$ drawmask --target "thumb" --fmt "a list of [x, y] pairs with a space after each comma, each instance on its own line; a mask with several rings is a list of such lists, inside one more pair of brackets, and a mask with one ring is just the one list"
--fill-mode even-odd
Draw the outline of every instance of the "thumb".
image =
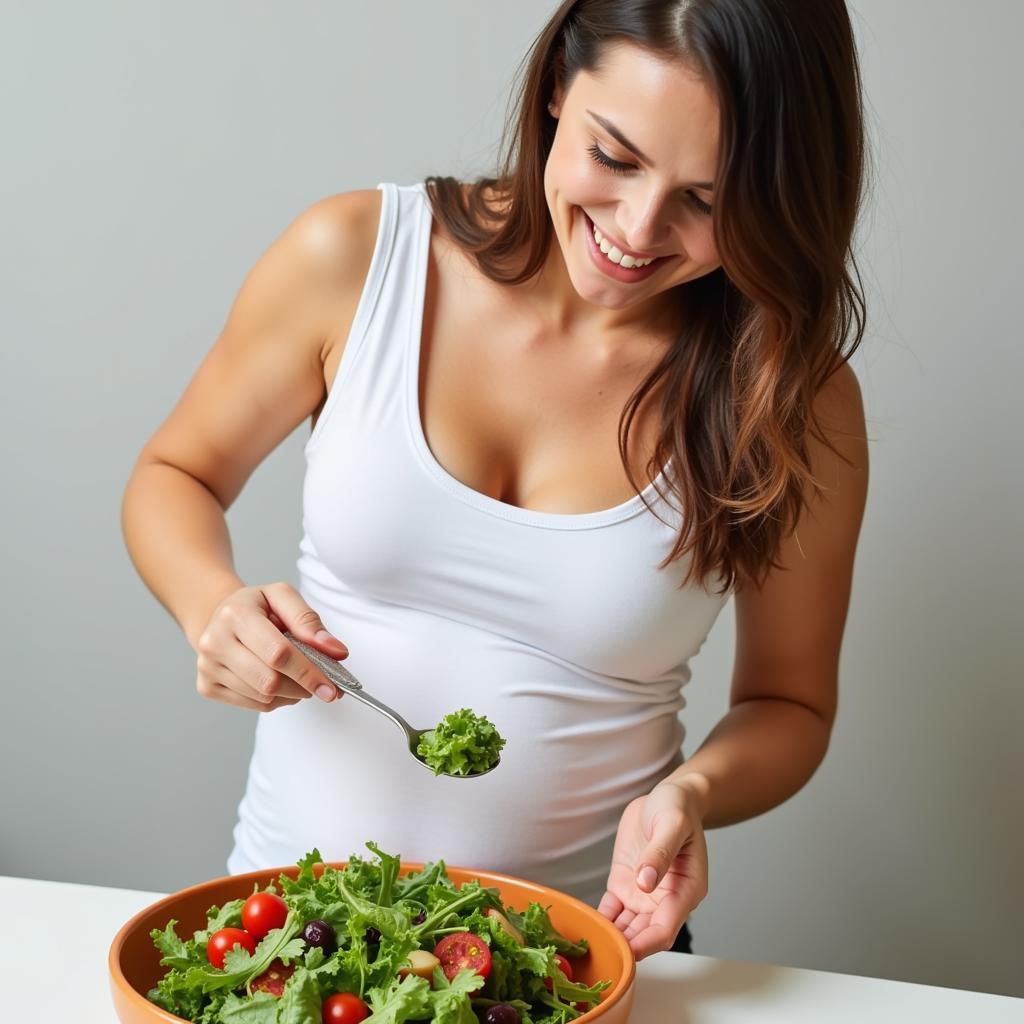
[[676, 855], [679, 842], [679, 837], [673, 828], [666, 822], [657, 829], [639, 859], [636, 876], [636, 884], [642, 892], [650, 893], [656, 888], [668, 871]]
[[323, 651], [338, 659], [348, 657], [349, 651], [346, 645], [323, 627], [322, 622], [315, 632], [310, 642], [319, 646]]
[[274, 584], [263, 588], [264, 595], [271, 608], [271, 617], [279, 620], [283, 629], [336, 659], [347, 657], [349, 653], [347, 646], [328, 631], [317, 613], [308, 605], [294, 588], [287, 584]]
[[650, 893], [656, 888], [667, 869], [651, 862], [655, 860], [654, 855], [645, 855], [636, 876], [636, 882], [639, 889], [643, 892]]

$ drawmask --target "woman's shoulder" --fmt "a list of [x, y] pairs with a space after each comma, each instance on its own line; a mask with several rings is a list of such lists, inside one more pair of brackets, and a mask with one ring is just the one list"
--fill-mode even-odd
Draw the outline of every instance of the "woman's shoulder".
[[815, 477], [827, 487], [831, 503], [859, 524], [865, 505], [869, 463], [869, 453], [866, 420], [863, 398], [858, 378], [849, 362], [843, 362], [818, 391], [814, 404], [814, 414], [821, 434], [812, 431], [807, 438], [810, 465]]
[[[376, 188], [341, 192], [324, 197], [303, 210], [293, 224], [294, 233], [305, 258], [327, 274], [340, 273], [342, 281], [354, 277], [353, 284], [361, 289], [377, 240], [383, 201], [383, 190]], [[485, 186], [481, 196], [488, 206], [501, 206], [493, 190]], [[435, 218], [435, 233], [450, 245], [452, 241], [444, 223]], [[468, 203], [475, 183], [459, 181], [458, 186], [461, 191], [464, 203]]]
[[818, 391], [814, 401], [814, 411], [825, 427], [842, 436], [855, 435], [859, 440], [865, 434], [865, 417], [862, 393], [858, 377], [848, 361], [840, 364]]
[[335, 284], [351, 280], [360, 286], [371, 258], [377, 236], [383, 193], [377, 189], [357, 189], [327, 196], [314, 202], [297, 216], [292, 227], [297, 246], [311, 268], [325, 274], [325, 279]]

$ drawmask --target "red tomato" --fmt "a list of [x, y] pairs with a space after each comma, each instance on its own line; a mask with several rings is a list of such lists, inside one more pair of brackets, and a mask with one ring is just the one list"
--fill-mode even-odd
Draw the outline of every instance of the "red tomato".
[[448, 980], [452, 981], [462, 969], [467, 968], [474, 971], [484, 979], [490, 974], [492, 962], [490, 949], [480, 937], [471, 932], [457, 932], [445, 936], [437, 944], [433, 953], [441, 962], [441, 968]]
[[278, 959], [274, 959], [266, 971], [252, 981], [252, 990], [266, 992], [276, 997], [280, 997], [283, 993], [285, 984], [295, 970], [294, 965], [286, 966]]
[[238, 944], [251, 954], [255, 952], [256, 946], [256, 940], [246, 931], [236, 928], [224, 928], [213, 933], [210, 937], [207, 944], [207, 957], [212, 966], [223, 970], [225, 955]]
[[[568, 959], [560, 953], [555, 953], [555, 959], [558, 966], [569, 981], [573, 981], [574, 979], [572, 966]], [[552, 991], [552, 982], [551, 978], [545, 978], [544, 982], [548, 991]]]
[[289, 909], [282, 898], [272, 893], [259, 892], [251, 895], [246, 899], [242, 909], [242, 920], [244, 928], [258, 941], [265, 937], [271, 930], [281, 928], [285, 923]]
[[323, 1024], [357, 1024], [367, 1018], [370, 1014], [369, 1008], [365, 1002], [353, 993], [343, 992], [329, 996], [322, 1004], [322, 1018]]

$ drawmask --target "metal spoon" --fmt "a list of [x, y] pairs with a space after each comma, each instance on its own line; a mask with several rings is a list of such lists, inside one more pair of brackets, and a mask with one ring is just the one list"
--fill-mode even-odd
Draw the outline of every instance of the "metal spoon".
[[[432, 730], [418, 730], [413, 728], [395, 711], [366, 692], [362, 685], [342, 664], [296, 637], [287, 630], [282, 634], [304, 655], [317, 666], [338, 689], [377, 710], [398, 725], [405, 733], [410, 751], [416, 759], [433, 773], [433, 770], [419, 754], [417, 750], [421, 737]], [[493, 770], [500, 761], [500, 755], [493, 765], [484, 771], [461, 775], [444, 772], [440, 774], [455, 778], [478, 778]]]

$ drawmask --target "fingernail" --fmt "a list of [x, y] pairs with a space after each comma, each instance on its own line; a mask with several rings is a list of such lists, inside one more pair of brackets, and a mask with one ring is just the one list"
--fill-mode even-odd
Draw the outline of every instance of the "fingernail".
[[347, 647], [339, 640], [333, 636], [326, 630], [318, 630], [314, 637], [320, 642], [326, 644], [333, 644], [342, 648], [347, 652]]
[[321, 684], [316, 689], [316, 695], [323, 701], [328, 702], [334, 699], [335, 694], [335, 690], [327, 684]]
[[657, 874], [656, 869], [648, 865], [641, 869], [637, 877], [637, 882], [640, 888], [649, 891], [653, 890], [657, 882]]

